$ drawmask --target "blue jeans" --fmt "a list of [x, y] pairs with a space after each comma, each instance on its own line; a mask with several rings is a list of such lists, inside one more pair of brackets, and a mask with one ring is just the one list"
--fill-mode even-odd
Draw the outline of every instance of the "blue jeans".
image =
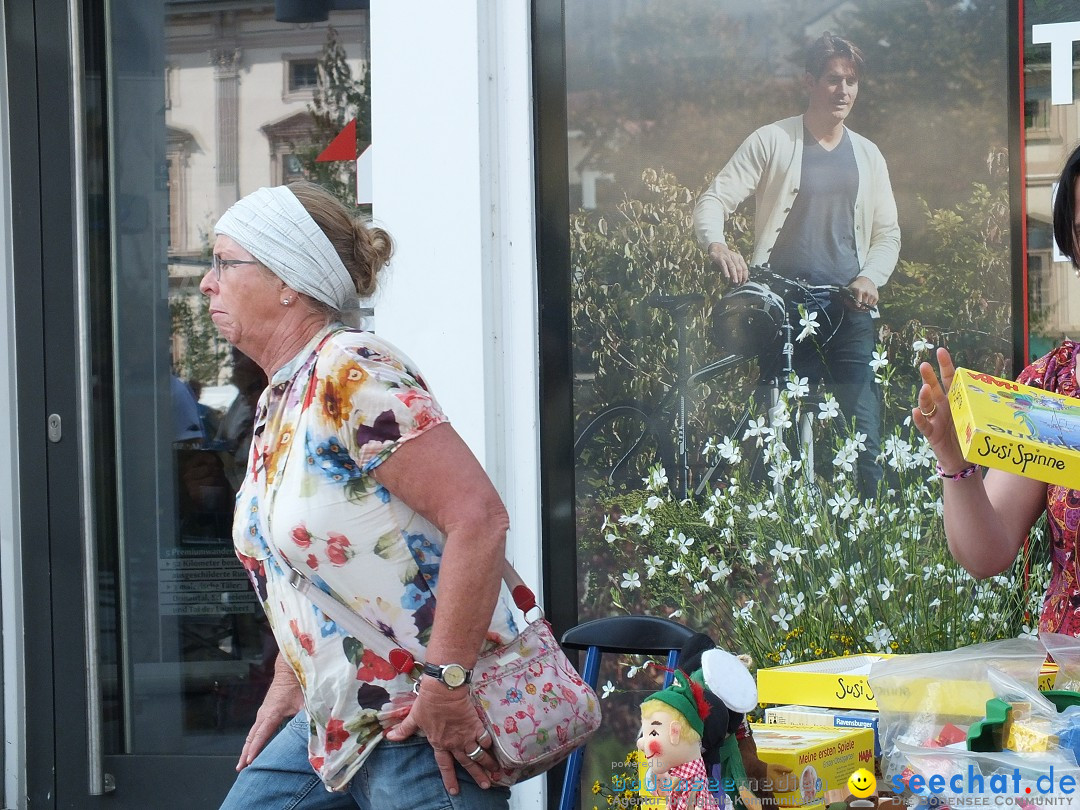
[[507, 810], [510, 790], [499, 786], [483, 791], [460, 765], [457, 770], [460, 793], [452, 797], [445, 789], [431, 747], [423, 737], [413, 737], [403, 742], [380, 741], [351, 781], [347, 791], [328, 792], [309, 765], [307, 752], [308, 724], [306, 713], [302, 711], [288, 723], [240, 774], [221, 806], [221, 810], [441, 810]]
[[877, 458], [880, 451], [882, 421], [880, 391], [874, 380], [874, 373], [869, 364], [875, 345], [876, 322], [868, 312], [846, 310], [841, 303], [830, 303], [827, 310], [830, 317], [838, 318], [842, 312], [843, 316], [835, 335], [822, 347], [810, 339], [796, 345], [793, 366], [800, 375], [808, 377], [811, 384], [823, 381], [827, 389], [833, 393], [846, 420], [854, 420], [856, 430], [866, 435], [865, 449], [857, 459], [858, 489], [861, 498], [875, 497], [883, 472]]

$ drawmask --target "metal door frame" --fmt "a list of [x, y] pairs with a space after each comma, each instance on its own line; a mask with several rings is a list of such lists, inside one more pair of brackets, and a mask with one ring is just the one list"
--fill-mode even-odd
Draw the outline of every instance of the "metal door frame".
[[[9, 119], [12, 124], [10, 143], [11, 232], [11, 323], [6, 326], [11, 345], [0, 336], [0, 351], [7, 350], [11, 359], [11, 428], [17, 440], [10, 450], [19, 478], [11, 484], [15, 519], [0, 527], [13, 526], [18, 537], [4, 538], [3, 579], [5, 738], [12, 746], [5, 764], [5, 807], [93, 808], [107, 801], [115, 808], [169, 807], [170, 796], [176, 807], [211, 806], [222, 798], [226, 778], [231, 782], [233, 758], [160, 755], [105, 755], [102, 770], [116, 777], [116, 792], [91, 797], [90, 726], [86, 682], [88, 644], [83, 615], [89, 581], [84, 577], [82, 477], [79, 473], [82, 435], [79, 425], [79, 330], [78, 249], [80, 217], [75, 191], [78, 137], [73, 110], [74, 101], [69, 12], [78, 20], [78, 0], [4, 0], [2, 8]], [[105, 0], [85, 0], [82, 18], [95, 33], [104, 31]], [[47, 439], [46, 422], [50, 413], [60, 416], [63, 437], [56, 443]], [[211, 761], [221, 766], [222, 779], [209, 778]]]

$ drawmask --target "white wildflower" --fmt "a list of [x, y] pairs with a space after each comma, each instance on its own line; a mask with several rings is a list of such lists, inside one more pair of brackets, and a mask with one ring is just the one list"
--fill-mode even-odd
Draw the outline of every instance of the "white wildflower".
[[800, 317], [799, 325], [802, 329], [796, 337], [796, 342], [801, 342], [806, 338], [818, 334], [820, 326], [817, 319], [818, 315], [818, 311], [812, 311], [808, 312], [804, 305], [798, 304], [798, 310]]
[[805, 597], [803, 592], [799, 592], [793, 600], [789, 600], [789, 604], [791, 605], [793, 612], [796, 617], [802, 614], [806, 608], [806, 604]]
[[880, 593], [882, 600], [887, 601], [896, 591], [895, 587], [888, 578], [884, 578], [881, 582], [877, 583], [877, 589]]
[[658, 466], [651, 469], [648, 476], [642, 480], [645, 485], [647, 490], [654, 491], [658, 491], [668, 485], [668, 478], [665, 470], [662, 466]]
[[742, 455], [740, 446], [729, 437], [725, 437], [717, 447], [720, 457], [732, 464], [736, 464], [741, 461]]
[[790, 625], [789, 622], [794, 618], [793, 614], [787, 612], [783, 607], [779, 607], [776, 613], [772, 614], [771, 618], [780, 628], [782, 630], [786, 631], [790, 629]]
[[808, 377], [800, 377], [793, 375], [786, 384], [787, 391], [793, 398], [798, 399], [805, 397], [809, 394]]
[[838, 402], [831, 394], [827, 394], [822, 402], [818, 404], [819, 413], [817, 414], [817, 418], [823, 421], [827, 421], [838, 416], [840, 412]]
[[769, 555], [773, 558], [773, 563], [776, 564], [788, 561], [793, 548], [790, 544], [786, 544], [779, 540], [775, 542], [774, 548], [769, 551]]
[[917, 353], [935, 348], [933, 344], [921, 337], [916, 339], [912, 343], [912, 350]]
[[894, 637], [891, 631], [879, 622], [873, 631], [864, 638], [868, 643], [872, 644], [877, 651], [882, 652], [887, 651], [891, 642], [893, 641]]
[[725, 561], [721, 560], [717, 563], [709, 566], [709, 570], [711, 571], [711, 580], [714, 582], [719, 582], [727, 579], [731, 574], [733, 570]]
[[751, 438], [756, 438], [756, 447], [761, 447], [766, 434], [771, 434], [770, 429], [766, 426], [766, 417], [757, 417], [759, 418], [749, 420], [748, 424], [743, 436], [743, 440]]

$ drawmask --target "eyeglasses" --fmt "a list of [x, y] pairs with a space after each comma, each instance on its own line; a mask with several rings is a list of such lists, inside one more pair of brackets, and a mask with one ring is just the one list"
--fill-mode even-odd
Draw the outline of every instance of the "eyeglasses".
[[215, 275], [215, 280], [220, 281], [223, 269], [230, 268], [242, 265], [248, 265], [259, 264], [260, 262], [253, 260], [222, 259], [217, 254], [213, 254], [212, 257], [211, 267]]

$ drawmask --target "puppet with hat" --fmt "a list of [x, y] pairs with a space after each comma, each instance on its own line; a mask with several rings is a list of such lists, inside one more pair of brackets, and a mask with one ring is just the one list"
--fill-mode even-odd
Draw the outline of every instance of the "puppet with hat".
[[641, 732], [636, 745], [647, 758], [646, 786], [665, 798], [667, 810], [720, 810], [717, 798], [709, 791], [707, 771], [702, 756], [702, 738], [705, 729], [704, 720], [710, 715], [710, 707], [704, 696], [704, 688], [681, 671], [676, 669], [672, 685], [649, 696], [641, 705]]
[[773, 796], [753, 795], [747, 777], [748, 770], [759, 780], [765, 776], [765, 764], [759, 758], [744, 718], [757, 704], [756, 684], [745, 663], [731, 653], [718, 649], [708, 635], [696, 634], [682, 648], [673, 685], [650, 696], [642, 704], [642, 728], [638, 746], [649, 760], [649, 773], [662, 789], [666, 775], [669, 792], [665, 795], [668, 810], [700, 810], [732, 805], [738, 808], [761, 805], [760, 799], [771, 800]]

